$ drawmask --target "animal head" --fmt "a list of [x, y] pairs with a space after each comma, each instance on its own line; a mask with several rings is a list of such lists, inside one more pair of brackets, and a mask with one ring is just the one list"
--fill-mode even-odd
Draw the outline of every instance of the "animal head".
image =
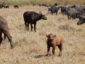
[[41, 19], [46, 20], [47, 20], [47, 17], [43, 14], [41, 12], [39, 13], [41, 17]]
[[77, 5], [73, 5], [72, 7], [71, 5], [71, 8], [75, 8], [76, 6]]
[[53, 4], [56, 6], [59, 4], [57, 3]]
[[48, 37], [46, 38], [53, 40], [56, 36], [57, 35], [49, 34], [45, 36]]
[[79, 18], [79, 22], [78, 20], [77, 25], [81, 25], [81, 24], [85, 23], [85, 16], [80, 16]]
[[85, 19], [79, 19], [79, 22], [78, 20], [77, 25], [81, 25], [81, 24], [85, 23]]

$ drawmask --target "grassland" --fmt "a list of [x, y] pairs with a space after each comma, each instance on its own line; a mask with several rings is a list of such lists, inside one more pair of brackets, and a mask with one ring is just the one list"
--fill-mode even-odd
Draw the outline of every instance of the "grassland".
[[[47, 8], [43, 7], [35, 6], [24, 6], [17, 9], [13, 9], [15, 8], [11, 7], [8, 9], [0, 9], [0, 16], [2, 16], [7, 20], [10, 30], [11, 36], [12, 34], [13, 41], [14, 47], [15, 45], [14, 49], [10, 49], [10, 46], [8, 40], [3, 41], [2, 45], [0, 47], [0, 64], [84, 64], [85, 62], [85, 24], [81, 25], [82, 26], [77, 26], [76, 24], [78, 20], [79, 19], [72, 20], [68, 20], [66, 16], [63, 16], [59, 11], [58, 15], [52, 15], [50, 14], [46, 15], [48, 19], [46, 20], [40, 20], [38, 23], [37, 28], [37, 32], [34, 32], [28, 31], [25, 29], [23, 17], [23, 13], [28, 10], [32, 11], [36, 11], [37, 12], [42, 11], [43, 14], [46, 14], [47, 12]], [[56, 54], [55, 56], [51, 56], [47, 57], [45, 56], [46, 52], [46, 34], [48, 34], [49, 33], [53, 33], [63, 35], [63, 36], [65, 40], [63, 48], [63, 53], [62, 57], [58, 57], [59, 50], [56, 47]]]
[[81, 5], [85, 5], [85, 0], [5, 0], [6, 5], [7, 4], [11, 4], [11, 5], [15, 4], [22, 5], [35, 4], [40, 4], [44, 3], [48, 4], [52, 4], [56, 2], [62, 5], [74, 4]]

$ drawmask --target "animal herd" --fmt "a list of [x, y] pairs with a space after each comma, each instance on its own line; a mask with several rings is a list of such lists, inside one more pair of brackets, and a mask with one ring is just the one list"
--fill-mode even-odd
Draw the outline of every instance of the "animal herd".
[[[61, 12], [63, 15], [67, 15], [68, 19], [74, 19], [78, 18], [79, 20], [77, 23], [77, 25], [81, 25], [81, 24], [85, 23], [85, 6], [79, 6], [75, 5], [71, 6], [62, 6], [55, 3], [54, 5], [50, 6], [43, 5], [47, 7], [48, 7], [48, 12], [49, 10], [52, 15], [55, 13], [56, 13], [56, 15], [61, 8]], [[47, 19], [46, 15], [42, 14], [43, 13], [38, 13], [34, 11], [25, 11], [22, 16], [23, 16], [24, 22], [24, 24], [29, 31], [29, 27], [31, 27], [31, 31], [35, 30], [34, 31], [36, 32], [36, 27], [37, 21], [42, 20], [40, 19], [46, 20], [47, 20]], [[57, 45], [60, 51], [59, 56], [63, 55], [62, 54], [64, 39], [62, 36], [59, 36], [51, 33], [46, 35], [47, 39], [47, 57], [49, 55], [50, 47], [52, 47], [52, 52], [54, 56], [55, 53], [55, 48]], [[4, 39], [8, 38], [8, 39], [10, 43], [11, 48], [13, 48], [14, 47], [12, 39], [12, 37], [9, 32], [9, 28], [7, 22], [4, 18], [0, 16], [0, 45]], [[19, 8], [18, 5], [13, 6], [16, 8]], [[0, 8], [4, 6], [2, 5], [0, 5]], [[7, 5], [6, 7], [8, 7]]]
[[[10, 6], [6, 4], [2, 3], [4, 4], [0, 4], [0, 8], [9, 8]], [[14, 8], [19, 8], [19, 5], [13, 5]]]
[[78, 20], [77, 25], [81, 25], [81, 24], [85, 23], [85, 6], [80, 6], [76, 5], [68, 6], [54, 5], [53, 5], [49, 7], [48, 6], [48, 11], [52, 14], [56, 13], [57, 14], [60, 9], [62, 14], [67, 16], [69, 20], [70, 19], [79, 19], [79, 22]]

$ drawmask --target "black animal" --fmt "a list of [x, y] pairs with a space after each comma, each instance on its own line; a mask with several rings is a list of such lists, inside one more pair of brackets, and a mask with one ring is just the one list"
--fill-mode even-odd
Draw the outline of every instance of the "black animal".
[[63, 15], [67, 15], [66, 14], [67, 11], [65, 6], [61, 6], [61, 12]]
[[0, 8], [3, 8], [4, 6], [4, 4], [0, 4]]
[[70, 18], [74, 19], [78, 18], [79, 15], [81, 15], [81, 12], [77, 11], [75, 8], [71, 7], [66, 7], [62, 6], [61, 8], [61, 12], [63, 15], [67, 15], [68, 19], [72, 19]]
[[83, 14], [79, 16], [79, 22], [78, 20], [77, 25], [81, 25], [81, 24], [85, 23], [85, 14]]
[[74, 5], [70, 7], [73, 8], [74, 8], [82, 14], [85, 13], [85, 6], [80, 6]]
[[4, 18], [0, 16], [0, 45], [2, 43], [3, 39], [2, 35], [4, 34], [5, 39], [7, 37], [10, 43], [11, 48], [13, 48], [12, 39], [11, 35], [10, 35], [8, 26], [7, 22]]
[[4, 8], [9, 8], [9, 5], [5, 5]]
[[36, 27], [37, 21], [41, 20], [42, 19], [47, 20], [47, 17], [41, 13], [37, 13], [33, 11], [27, 11], [23, 14], [25, 25], [29, 30], [29, 25], [31, 25], [31, 32], [33, 29], [33, 24], [34, 26], [34, 30], [36, 33]]
[[48, 7], [48, 12], [49, 10], [51, 14], [57, 13], [55, 14], [57, 14], [60, 8], [60, 6], [54, 5], [50, 7]]
[[14, 5], [14, 8], [19, 8], [19, 6], [18, 5]]
[[67, 13], [68, 19], [72, 19], [70, 18], [74, 19], [78, 18], [79, 14], [80, 15], [82, 14], [74, 8], [68, 8]]

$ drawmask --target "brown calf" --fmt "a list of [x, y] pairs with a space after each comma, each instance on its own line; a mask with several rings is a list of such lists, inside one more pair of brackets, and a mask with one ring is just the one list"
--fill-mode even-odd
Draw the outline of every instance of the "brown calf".
[[47, 57], [49, 55], [50, 47], [52, 47], [52, 52], [54, 56], [55, 52], [55, 48], [57, 45], [60, 51], [59, 56], [63, 55], [62, 54], [62, 49], [64, 48], [62, 48], [64, 40], [63, 37], [58, 36], [53, 34], [49, 34], [45, 36], [47, 36]]

